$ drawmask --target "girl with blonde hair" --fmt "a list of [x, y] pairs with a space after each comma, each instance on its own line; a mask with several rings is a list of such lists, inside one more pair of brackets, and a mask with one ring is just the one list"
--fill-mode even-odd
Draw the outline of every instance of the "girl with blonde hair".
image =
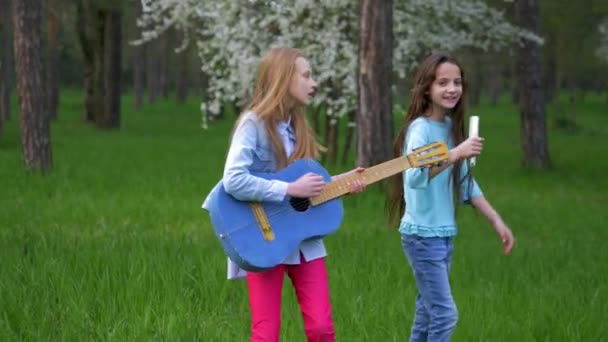
[[[304, 158], [317, 158], [324, 148], [317, 142], [305, 116], [305, 108], [317, 90], [317, 84], [312, 77], [311, 66], [300, 50], [282, 47], [269, 49], [259, 64], [255, 88], [251, 102], [236, 123], [227, 157], [222, 180], [225, 191], [241, 201], [282, 201], [286, 196], [309, 198], [320, 194], [325, 183], [320, 175], [309, 173], [290, 183], [277, 180], [269, 180], [254, 176], [251, 172], [276, 172], [296, 160]], [[251, 326], [251, 341], [278, 341], [280, 333], [281, 295], [285, 273], [291, 278], [304, 321], [305, 333], [308, 341], [335, 341], [325, 260], [327, 254], [322, 239], [303, 241], [282, 264], [263, 272], [245, 272], [229, 260], [229, 278], [245, 277], [247, 281], [252, 321]], [[364, 185], [360, 181], [351, 185], [351, 193], [363, 191]], [[212, 192], [203, 205], [204, 209], [214, 206]], [[361, 167], [350, 172], [362, 172]]]

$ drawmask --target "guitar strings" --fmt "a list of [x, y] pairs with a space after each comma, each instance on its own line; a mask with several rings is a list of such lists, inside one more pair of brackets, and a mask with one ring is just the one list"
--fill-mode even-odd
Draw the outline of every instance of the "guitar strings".
[[[295, 207], [290, 204], [289, 200], [285, 200], [286, 204], [274, 204], [274, 203], [265, 205], [270, 208], [264, 208], [264, 213], [268, 218], [273, 217], [284, 215], [293, 211], [302, 212], [306, 211], [306, 207], [313, 207], [309, 199], [306, 199], [296, 203]], [[246, 228], [251, 222], [246, 222], [229, 231], [225, 234], [231, 234], [236, 233], [241, 230]], [[437, 155], [433, 155], [426, 158], [431, 160], [440, 159], [445, 159], [439, 154]], [[420, 151], [414, 154], [419, 154], [425, 151]], [[277, 207], [280, 208], [277, 210], [273, 210]], [[433, 151], [436, 147], [430, 150]]]

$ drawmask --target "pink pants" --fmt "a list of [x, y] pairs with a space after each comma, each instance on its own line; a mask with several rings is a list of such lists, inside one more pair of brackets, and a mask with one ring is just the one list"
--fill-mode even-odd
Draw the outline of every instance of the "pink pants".
[[281, 265], [261, 273], [248, 272], [247, 276], [252, 322], [251, 326], [252, 332], [251, 342], [272, 342], [279, 341], [281, 318], [281, 295], [285, 271], [292, 281], [303, 318], [306, 336], [309, 342], [335, 342], [335, 336], [331, 314], [325, 258], [321, 258], [306, 262], [302, 257], [300, 265]]

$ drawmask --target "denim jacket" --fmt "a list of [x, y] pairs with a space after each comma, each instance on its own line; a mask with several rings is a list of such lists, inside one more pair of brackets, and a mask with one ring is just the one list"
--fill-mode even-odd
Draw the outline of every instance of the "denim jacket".
[[[254, 112], [247, 112], [241, 119], [233, 135], [225, 166], [222, 180], [210, 193], [203, 203], [202, 208], [207, 210], [215, 205], [214, 194], [219, 186], [223, 184], [225, 191], [241, 201], [282, 201], [286, 195], [288, 183], [277, 180], [268, 180], [254, 176], [249, 172], [276, 172], [276, 159], [266, 132], [263, 121], [259, 120]], [[326, 249], [321, 239], [314, 239], [302, 242], [299, 247], [282, 263], [287, 264], [300, 264], [300, 253], [306, 262], [326, 256]], [[293, 152], [295, 144], [295, 137], [288, 122], [281, 122], [277, 127], [284, 144], [286, 152], [288, 156]], [[230, 260], [228, 260], [228, 279], [242, 278], [246, 273]]]

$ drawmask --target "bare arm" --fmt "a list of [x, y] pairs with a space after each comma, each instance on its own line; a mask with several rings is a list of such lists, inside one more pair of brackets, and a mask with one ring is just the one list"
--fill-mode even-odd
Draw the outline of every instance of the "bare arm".
[[504, 222], [498, 213], [494, 209], [486, 199], [483, 195], [475, 197], [471, 199], [471, 204], [481, 212], [493, 226], [500, 238], [503, 246], [503, 253], [508, 254], [510, 253], [515, 243], [515, 239], [510, 229]]
[[481, 153], [483, 141], [484, 139], [480, 137], [471, 137], [466, 140], [457, 146], [453, 148], [449, 151], [447, 160], [439, 166], [435, 167], [431, 167], [429, 171], [429, 175], [431, 179], [451, 165], [462, 159], [466, 159], [472, 157], [477, 156]]
[[460, 158], [458, 151], [454, 148], [448, 152], [448, 156], [447, 160], [442, 163], [438, 166], [434, 166], [429, 169], [429, 176], [431, 180], [434, 176], [435, 176], [440, 173], [451, 165], [455, 164]]

